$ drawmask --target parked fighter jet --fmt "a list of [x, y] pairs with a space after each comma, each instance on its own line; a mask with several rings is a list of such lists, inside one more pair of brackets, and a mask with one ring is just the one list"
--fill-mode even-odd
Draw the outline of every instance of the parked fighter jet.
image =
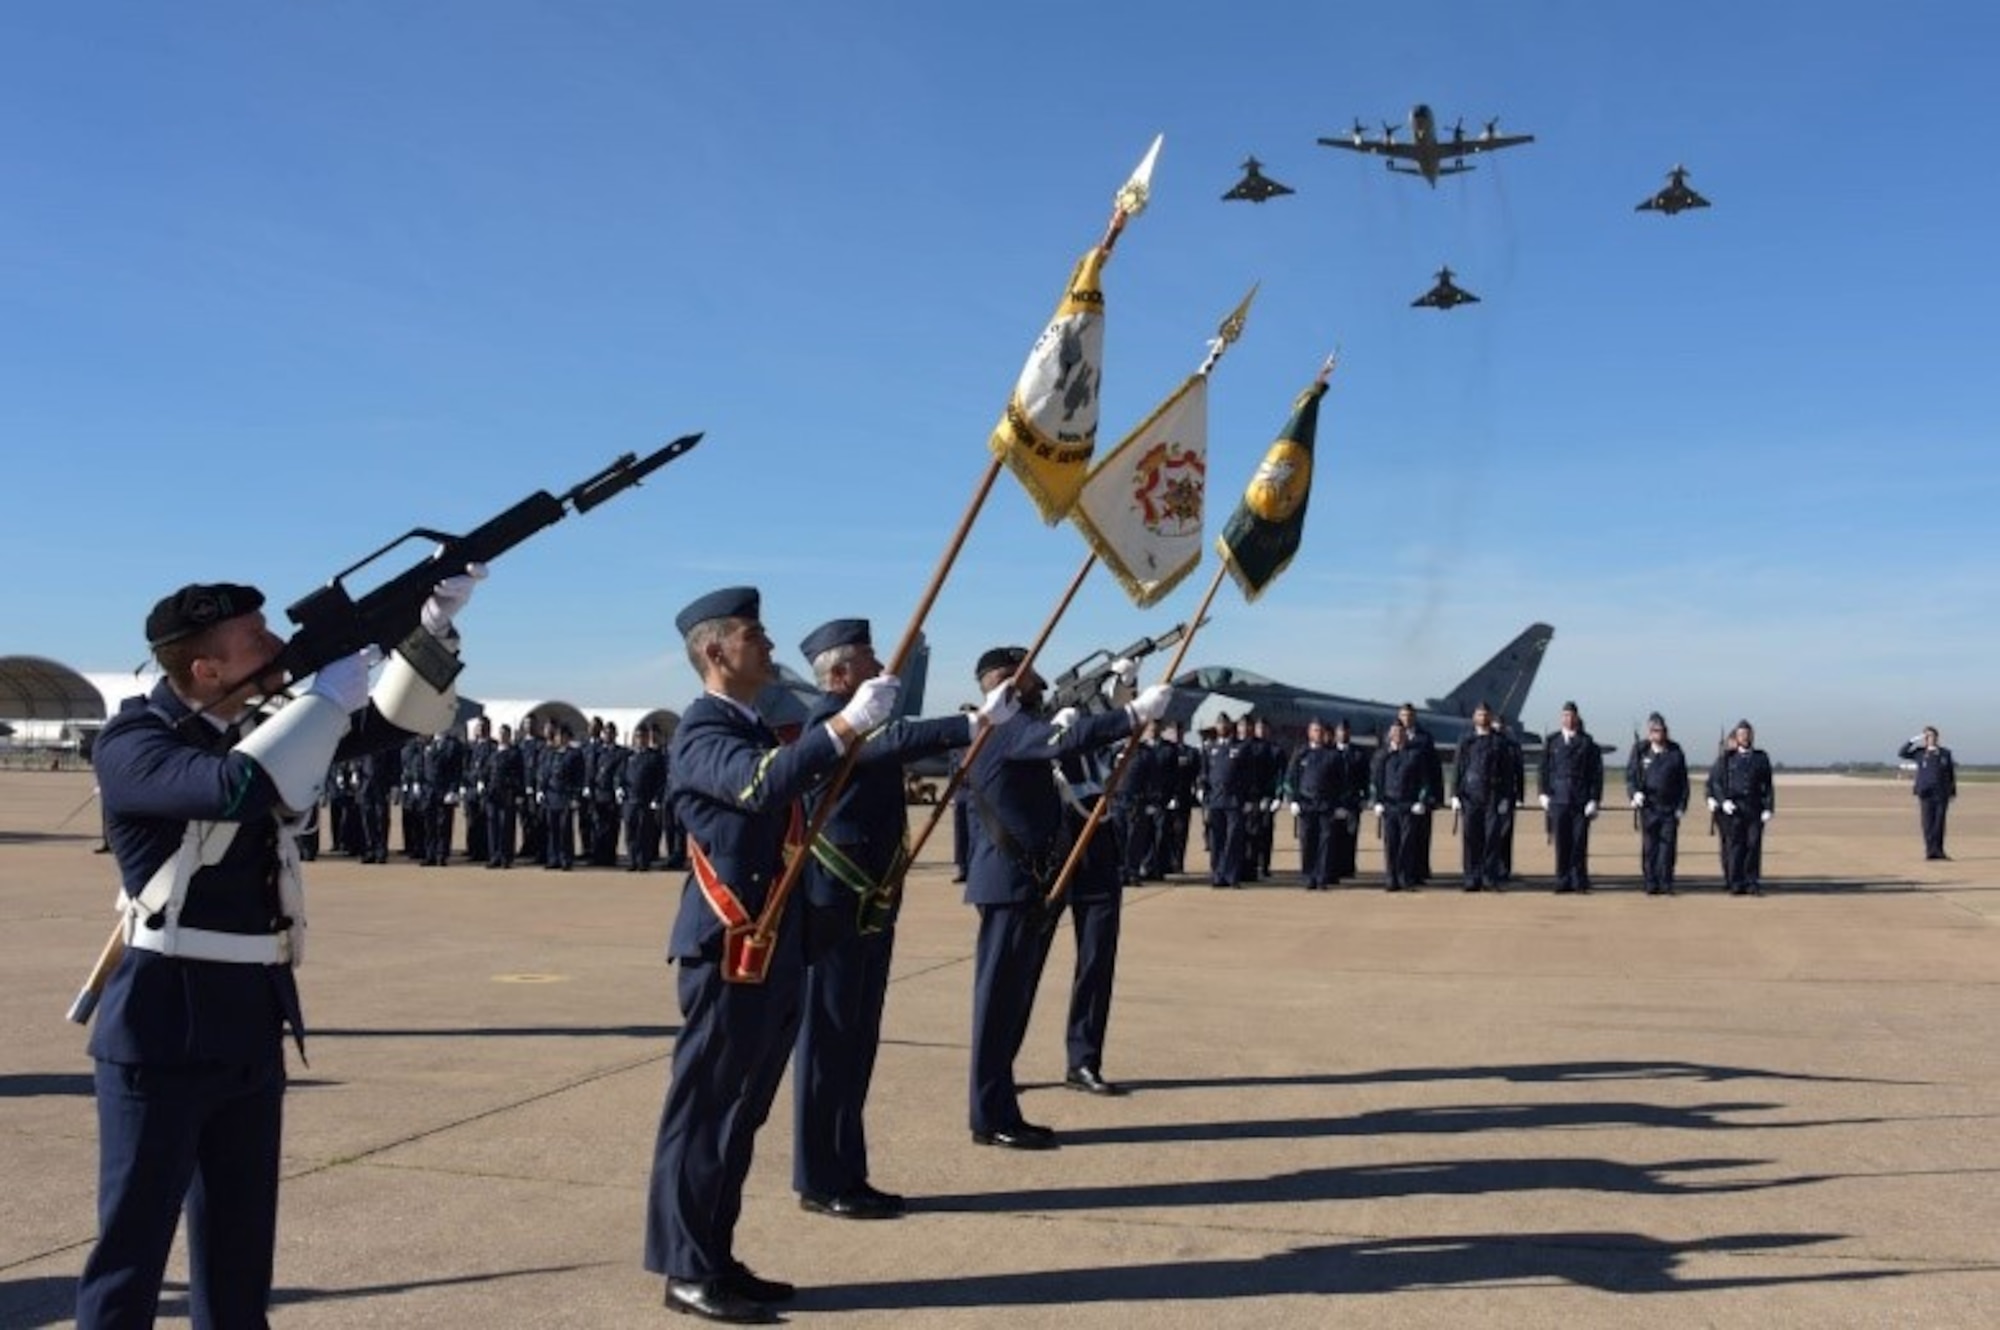
[[1710, 203], [1685, 183], [1688, 172], [1684, 166], [1678, 165], [1669, 172], [1669, 184], [1657, 193], [1636, 206], [1635, 210], [1652, 210], [1672, 215], [1686, 209], [1710, 207]]
[[1245, 200], [1255, 203], [1261, 203], [1279, 195], [1293, 194], [1294, 190], [1262, 174], [1260, 162], [1253, 155], [1242, 164], [1246, 175], [1221, 198], [1225, 201]]
[[1431, 108], [1420, 104], [1413, 107], [1409, 119], [1411, 143], [1395, 142], [1396, 127], [1385, 122], [1381, 139], [1368, 139], [1358, 119], [1345, 138], [1320, 137], [1317, 142], [1326, 146], [1386, 157], [1385, 166], [1393, 173], [1420, 175], [1434, 187], [1439, 176], [1466, 172], [1475, 169], [1462, 158], [1535, 141], [1532, 135], [1499, 135], [1497, 117], [1487, 122], [1482, 135], [1466, 137], [1462, 119], [1456, 123], [1449, 137], [1440, 141]]
[[[1351, 698], [1289, 685], [1230, 665], [1191, 669], [1173, 679], [1175, 697], [1167, 717], [1185, 727], [1201, 703], [1212, 694], [1232, 700], [1268, 722], [1277, 741], [1291, 748], [1303, 740], [1306, 725], [1315, 718], [1329, 724], [1345, 717], [1357, 742], [1373, 744], [1395, 718], [1399, 704]], [[1450, 751], [1471, 729], [1471, 713], [1482, 700], [1506, 720], [1518, 740], [1535, 747], [1535, 732], [1521, 728], [1522, 707], [1555, 630], [1547, 624], [1535, 622], [1442, 698], [1429, 699], [1417, 717], [1441, 750]]]
[[1428, 291], [1411, 302], [1413, 307], [1428, 307], [1447, 310], [1464, 303], [1479, 303], [1480, 298], [1452, 282], [1452, 270], [1447, 266], [1440, 269], [1437, 274], [1437, 283]]

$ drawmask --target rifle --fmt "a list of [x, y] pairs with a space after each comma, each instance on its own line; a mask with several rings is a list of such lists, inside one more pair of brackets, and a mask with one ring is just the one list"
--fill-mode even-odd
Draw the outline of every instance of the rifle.
[[[298, 679], [367, 647], [400, 647], [409, 663], [433, 686], [443, 690], [460, 671], [458, 658], [421, 628], [421, 610], [438, 581], [464, 572], [468, 564], [493, 560], [569, 514], [588, 512], [693, 448], [703, 437], [698, 433], [681, 437], [642, 459], [629, 452], [558, 497], [541, 489], [462, 536], [417, 527], [339, 572], [326, 584], [292, 604], [285, 613], [299, 628], [272, 659], [229, 687], [222, 696], [231, 696], [279, 669]], [[345, 579], [412, 538], [436, 542], [430, 555], [356, 600], [345, 587]], [[88, 1024], [105, 984], [124, 953], [124, 921], [119, 920], [68, 1012], [69, 1021]], [[209, 708], [192, 710], [184, 725]]]
[[[1116, 653], [1101, 649], [1094, 651], [1057, 676], [1050, 686], [1046, 705], [1051, 713], [1066, 707], [1073, 707], [1082, 712], [1107, 710], [1111, 703], [1102, 696], [1103, 683], [1111, 677], [1112, 665], [1121, 659], [1138, 660], [1156, 651], [1175, 646], [1190, 630], [1188, 623], [1181, 623], [1157, 637], [1142, 638]], [[1205, 618], [1192, 627], [1198, 628], [1209, 621]]]

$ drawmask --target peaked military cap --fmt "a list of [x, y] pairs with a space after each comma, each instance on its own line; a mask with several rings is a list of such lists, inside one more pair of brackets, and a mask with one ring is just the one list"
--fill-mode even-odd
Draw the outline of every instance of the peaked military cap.
[[697, 598], [680, 611], [675, 618], [676, 629], [684, 637], [698, 625], [716, 619], [731, 618], [760, 619], [760, 594], [755, 587], [738, 586], [719, 589]]
[[989, 649], [978, 658], [975, 669], [975, 678], [982, 677], [990, 671], [1001, 669], [1012, 670], [1019, 666], [1027, 657], [1026, 648], [1010, 646]]
[[822, 653], [837, 647], [871, 645], [870, 625], [868, 619], [849, 618], [832, 620], [815, 629], [801, 641], [800, 649], [809, 664]]
[[190, 584], [157, 602], [147, 617], [145, 627], [149, 647], [158, 648], [190, 637], [217, 623], [257, 611], [266, 599], [256, 587], [222, 583], [218, 584]]

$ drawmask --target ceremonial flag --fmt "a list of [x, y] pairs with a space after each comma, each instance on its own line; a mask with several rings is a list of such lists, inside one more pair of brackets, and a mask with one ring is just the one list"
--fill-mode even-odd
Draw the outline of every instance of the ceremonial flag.
[[1100, 245], [1079, 259], [1052, 319], [1032, 349], [988, 447], [1011, 468], [1048, 524], [1058, 523], [1075, 503], [1093, 454], [1098, 424], [1104, 313], [1100, 276], [1109, 253]]
[[1296, 401], [1292, 415], [1277, 441], [1272, 444], [1247, 486], [1243, 498], [1216, 544], [1225, 566], [1248, 601], [1255, 601], [1294, 557], [1301, 541], [1312, 479], [1313, 453], [1319, 402], [1325, 392], [1330, 363]]
[[1174, 589], [1200, 563], [1206, 477], [1208, 377], [1226, 349], [1241, 335], [1256, 287], [1223, 321], [1201, 367], [1173, 392], [1092, 471], [1071, 514], [1082, 535], [1139, 608], [1148, 608]]

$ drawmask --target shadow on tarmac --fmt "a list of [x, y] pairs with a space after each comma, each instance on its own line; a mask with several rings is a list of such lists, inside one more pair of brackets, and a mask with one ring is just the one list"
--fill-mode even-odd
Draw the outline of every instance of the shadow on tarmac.
[[1517, 1084], [1556, 1084], [1635, 1080], [1692, 1080], [1710, 1083], [1740, 1080], [1765, 1080], [1847, 1084], [1924, 1085], [1931, 1083], [1779, 1071], [1674, 1061], [1615, 1060], [1501, 1065], [1388, 1069], [1339, 1073], [1313, 1073], [1296, 1076], [1207, 1077], [1132, 1079], [1121, 1082], [1131, 1090], [1241, 1088], [1267, 1086], [1364, 1085], [1469, 1080], [1493, 1080]]
[[486, 1027], [428, 1028], [333, 1028], [315, 1027], [308, 1032], [311, 1039], [432, 1038], [529, 1038], [544, 1037], [567, 1038], [598, 1037], [654, 1040], [675, 1037], [680, 1029], [677, 1025], [626, 1025], [618, 1026]]

